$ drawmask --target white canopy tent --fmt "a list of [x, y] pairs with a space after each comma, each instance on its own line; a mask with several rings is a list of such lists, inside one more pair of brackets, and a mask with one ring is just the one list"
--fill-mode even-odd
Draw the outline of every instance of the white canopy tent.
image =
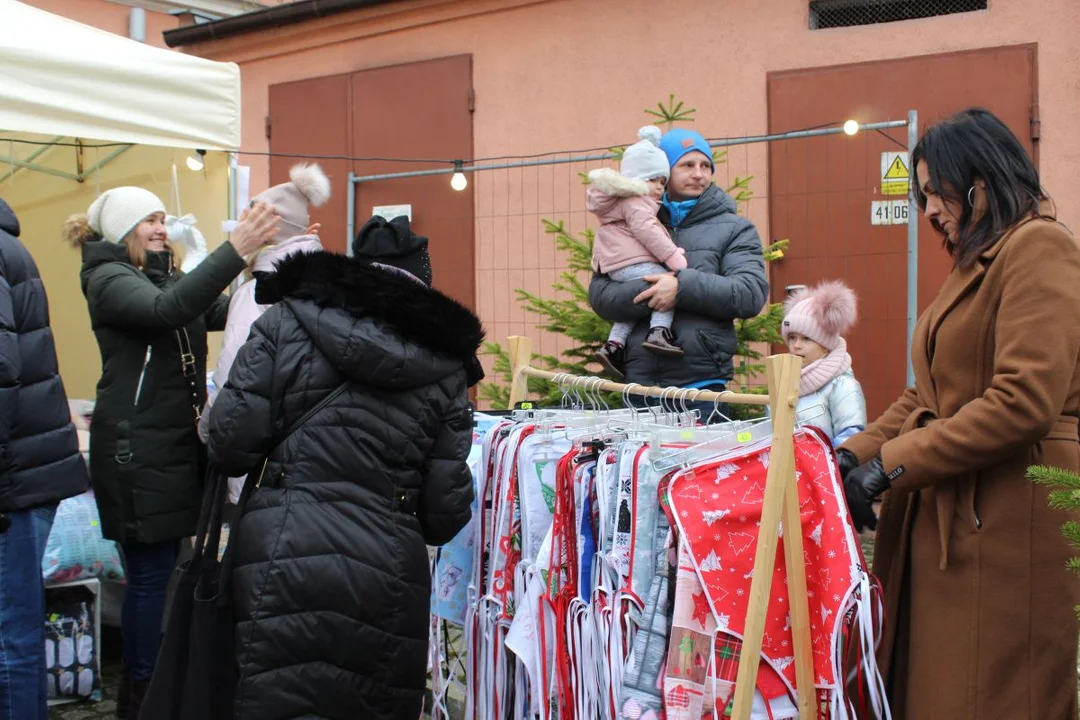
[[153, 47], [37, 9], [16, 0], [0, 0], [0, 130], [122, 143], [209, 150], [238, 150], [241, 131], [241, 86], [238, 65], [216, 62], [179, 52]]
[[[137, 185], [157, 194], [172, 214], [193, 213], [212, 250], [225, 239], [218, 229], [235, 211], [233, 162], [241, 140], [241, 88], [239, 67], [151, 46], [54, 15], [14, 0], [0, 0], [0, 196], [15, 210], [22, 227], [21, 237], [36, 261], [54, 309], [51, 319], [62, 373], [69, 398], [93, 398], [100, 370], [96, 357], [85, 352], [95, 344], [79, 282], [81, 254], [58, 242], [64, 220], [73, 213], [84, 212], [102, 190], [123, 185]], [[188, 170], [183, 158], [206, 149], [201, 170]], [[211, 360], [216, 352], [216, 341], [211, 341]]]

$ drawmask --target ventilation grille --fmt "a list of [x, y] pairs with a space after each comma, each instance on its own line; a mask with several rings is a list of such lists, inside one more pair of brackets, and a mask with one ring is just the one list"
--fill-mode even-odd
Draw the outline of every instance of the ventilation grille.
[[810, 5], [810, 30], [879, 24], [983, 10], [987, 10], [988, 0], [811, 0]]

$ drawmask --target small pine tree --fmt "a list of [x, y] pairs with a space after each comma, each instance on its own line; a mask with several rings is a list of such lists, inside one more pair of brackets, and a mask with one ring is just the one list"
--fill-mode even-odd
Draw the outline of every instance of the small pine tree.
[[[1048, 502], [1051, 508], [1066, 510], [1080, 510], [1080, 475], [1063, 469], [1041, 466], [1032, 466], [1027, 469], [1027, 477], [1034, 482], [1052, 487]], [[1074, 548], [1080, 551], [1080, 522], [1069, 520], [1064, 523], [1061, 528], [1062, 533]], [[1073, 557], [1067, 562], [1067, 566], [1072, 572], [1080, 573], [1080, 557]], [[1076, 612], [1080, 616], [1080, 605]]]
[[[592, 375], [599, 371], [591, 358], [606, 340], [611, 324], [595, 314], [589, 304], [587, 283], [593, 270], [591, 262], [594, 234], [590, 229], [575, 236], [567, 230], [563, 222], [543, 219], [544, 233], [554, 238], [557, 249], [565, 254], [567, 268], [552, 288], [567, 295], [568, 299], [547, 299], [520, 289], [514, 291], [525, 310], [540, 317], [537, 328], [569, 337], [575, 344], [562, 356], [534, 355], [534, 364], [548, 370], [579, 375]], [[780, 325], [783, 315], [783, 304], [770, 304], [763, 313], [754, 318], [736, 321], [737, 343], [734, 388], [755, 392], [752, 384], [764, 370], [760, 346], [781, 342]], [[497, 342], [485, 343], [485, 352], [495, 357], [493, 373], [502, 381], [483, 383], [480, 388], [480, 398], [495, 408], [505, 408], [509, 400], [510, 365], [508, 352]], [[645, 113], [670, 128], [677, 122], [693, 122], [695, 109], [686, 107], [671, 94], [667, 104], [659, 103], [656, 109], [646, 109]], [[541, 405], [558, 405], [565, 394], [557, 384], [537, 378], [528, 378], [529, 394]], [[726, 190], [741, 208], [753, 197], [749, 177], [738, 177]], [[783, 257], [788, 241], [783, 239], [764, 248], [765, 261], [770, 262]], [[761, 411], [749, 406], [734, 406], [731, 411], [739, 418]], [[714, 163], [718, 165], [727, 161], [727, 151], [713, 152]], [[616, 147], [610, 151], [619, 158], [624, 148]], [[588, 184], [587, 176], [582, 172], [582, 182]], [[609, 402], [618, 403], [618, 398], [609, 398]]]

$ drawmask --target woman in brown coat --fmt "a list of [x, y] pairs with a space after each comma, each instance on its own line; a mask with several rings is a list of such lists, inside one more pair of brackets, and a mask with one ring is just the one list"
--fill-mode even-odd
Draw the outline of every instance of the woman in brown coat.
[[1077, 417], [1080, 412], [1080, 246], [1067, 228], [1056, 222], [1035, 168], [1019, 141], [1000, 120], [985, 110], [967, 110], [928, 130], [913, 153], [919, 206], [943, 238], [956, 266], [915, 328], [912, 356], [916, 381], [876, 422], [844, 444], [839, 454], [848, 502], [857, 525], [875, 526], [871, 500], [887, 489], [877, 527], [874, 570], [884, 585], [887, 629], [878, 653], [895, 718], [911, 720], [1068, 720], [1077, 717], [1077, 620], [1072, 607], [1080, 601], [1080, 582], [1065, 570], [1070, 548], [1059, 532], [1067, 514], [1047, 507], [1048, 490], [1025, 479], [1026, 468], [1034, 463], [1080, 471]]

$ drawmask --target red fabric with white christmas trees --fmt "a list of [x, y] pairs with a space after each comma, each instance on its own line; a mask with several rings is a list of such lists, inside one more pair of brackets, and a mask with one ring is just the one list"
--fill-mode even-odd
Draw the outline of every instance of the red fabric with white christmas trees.
[[[695, 597], [694, 621], [702, 618], [705, 599], [717, 625], [717, 653], [726, 640], [743, 637], [770, 453], [765, 447], [692, 468], [677, 474], [670, 483], [667, 498], [705, 597]], [[816, 687], [838, 693], [842, 690], [836, 660], [841, 639], [841, 621], [851, 593], [862, 575], [863, 555], [855, 538], [829, 446], [816, 432], [801, 430], [795, 434], [795, 454], [806, 571]], [[779, 545], [762, 645], [763, 659], [778, 672], [794, 697], [795, 673], [783, 544]], [[771, 672], [759, 670], [758, 685], [769, 684]], [[716, 679], [727, 680], [718, 669]]]

